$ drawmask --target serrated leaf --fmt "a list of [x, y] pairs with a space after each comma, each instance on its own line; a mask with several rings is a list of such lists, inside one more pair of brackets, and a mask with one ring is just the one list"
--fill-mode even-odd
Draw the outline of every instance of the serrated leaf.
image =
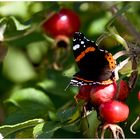
[[32, 119], [34, 120], [29, 120], [25, 122], [19, 123], [15, 125], [5, 125], [0, 127], [0, 133], [1, 137], [5, 138], [6, 137], [20, 130], [31, 127], [36, 126], [38, 124], [43, 122], [43, 119]]
[[50, 122], [52, 121], [49, 122], [40, 124], [35, 127], [34, 128], [33, 132], [34, 138], [52, 138], [53, 135], [55, 131], [56, 131], [61, 128], [61, 124], [58, 122]]
[[14, 108], [15, 108], [13, 112], [12, 111], [6, 119], [6, 123], [10, 123], [11, 124], [16, 123], [30, 119], [34, 119], [33, 118], [46, 116], [46, 115], [50, 109], [51, 110], [54, 111], [54, 107], [53, 104], [50, 99], [46, 94], [41, 91], [34, 88], [24, 88], [26, 89], [21, 89], [13, 92], [13, 93], [10, 98], [5, 101], [5, 103], [9, 109], [10, 110]]

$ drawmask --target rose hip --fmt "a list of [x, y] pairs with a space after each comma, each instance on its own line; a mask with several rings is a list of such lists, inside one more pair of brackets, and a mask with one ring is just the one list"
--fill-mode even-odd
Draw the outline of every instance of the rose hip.
[[99, 110], [100, 114], [103, 119], [104, 120], [109, 123], [117, 123], [125, 121], [128, 117], [129, 113], [129, 107], [125, 104], [123, 102], [115, 101], [117, 100], [113, 100], [108, 102], [107, 102], [100, 105]]
[[106, 102], [110, 101], [111, 100], [112, 100], [116, 93], [117, 89], [117, 85], [115, 81], [111, 84], [107, 85], [98, 85], [92, 88], [91, 92], [90, 93], [91, 103], [92, 101], [93, 105], [98, 106], [103, 103]]
[[52, 37], [55, 37], [59, 35], [64, 35], [68, 37], [69, 37], [73, 36], [74, 32], [79, 31], [80, 25], [80, 19], [78, 15], [73, 11], [69, 9], [63, 9], [65, 8], [61, 9], [58, 13], [53, 14], [48, 20], [46, 20], [42, 26], [42, 27], [46, 33]]

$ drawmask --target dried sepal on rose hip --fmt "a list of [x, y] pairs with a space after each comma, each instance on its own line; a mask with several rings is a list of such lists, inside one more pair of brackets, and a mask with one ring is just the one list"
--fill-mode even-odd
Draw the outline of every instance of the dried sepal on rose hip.
[[123, 102], [115, 101], [117, 100], [114, 100], [107, 102], [100, 105], [99, 110], [100, 115], [105, 122], [110, 123], [117, 123], [125, 121], [128, 117], [129, 113], [129, 107], [125, 104]]
[[93, 87], [90, 92], [90, 95], [91, 101], [94, 106], [98, 106], [105, 102], [107, 102], [113, 99], [115, 96], [117, 89], [117, 85], [115, 81], [111, 84], [107, 85], [99, 85], [93, 86]]
[[78, 15], [78, 14], [73, 11], [69, 9], [64, 8], [62, 9], [58, 12], [54, 14], [48, 19], [43, 23], [42, 27], [45, 33], [46, 32], [49, 36], [54, 37], [55, 37], [59, 35], [64, 35], [68, 37], [72, 37], [74, 33], [74, 32], [79, 31], [80, 25], [80, 19]]

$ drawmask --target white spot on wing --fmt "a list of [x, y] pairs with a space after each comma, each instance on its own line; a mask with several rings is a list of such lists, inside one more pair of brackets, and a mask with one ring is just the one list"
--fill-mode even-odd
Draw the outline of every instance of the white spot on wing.
[[81, 47], [79, 46], [81, 45], [77, 44], [73, 46], [73, 50], [77, 50], [77, 49]]
[[81, 44], [84, 44], [84, 41], [81, 41]]
[[72, 79], [71, 82], [77, 83], [79, 81]]

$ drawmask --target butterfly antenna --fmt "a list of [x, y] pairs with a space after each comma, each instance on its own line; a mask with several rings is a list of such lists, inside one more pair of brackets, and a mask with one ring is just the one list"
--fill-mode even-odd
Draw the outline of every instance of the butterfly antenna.
[[64, 90], [65, 91], [70, 87], [71, 83], [71, 81], [66, 87]]

